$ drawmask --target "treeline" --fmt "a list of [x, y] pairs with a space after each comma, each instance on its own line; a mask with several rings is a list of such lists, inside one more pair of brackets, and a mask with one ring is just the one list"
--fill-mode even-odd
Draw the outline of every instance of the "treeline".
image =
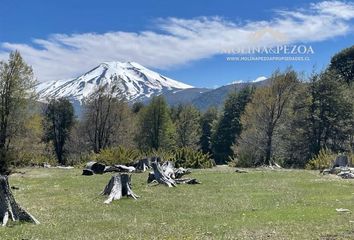
[[[42, 111], [35, 111], [34, 81], [31, 68], [26, 65], [18, 52], [11, 53], [8, 62], [1, 62], [0, 69], [1, 94], [0, 123], [0, 156], [1, 172], [6, 172], [9, 165], [36, 165], [46, 162], [57, 162], [61, 164], [77, 164], [93, 158], [118, 163], [126, 163], [139, 157], [155, 154], [162, 155], [166, 158], [195, 167], [204, 167], [211, 166], [211, 158], [218, 164], [233, 163], [239, 166], [249, 167], [276, 163], [288, 167], [304, 167], [324, 149], [328, 152], [352, 152], [354, 148], [354, 93], [353, 88], [354, 46], [340, 52], [333, 57], [328, 68], [319, 73], [314, 73], [308, 77], [301, 75], [289, 68], [282, 72], [276, 70], [263, 87], [255, 88], [250, 85], [239, 91], [230, 93], [226, 100], [222, 109], [211, 108], [203, 113], [192, 105], [181, 105], [169, 107], [162, 95], [153, 97], [149, 104], [135, 103], [131, 107], [113, 85], [100, 88], [83, 102], [83, 113], [81, 119], [75, 118], [73, 107], [68, 99], [51, 99]], [[188, 159], [194, 159], [187, 164]]]

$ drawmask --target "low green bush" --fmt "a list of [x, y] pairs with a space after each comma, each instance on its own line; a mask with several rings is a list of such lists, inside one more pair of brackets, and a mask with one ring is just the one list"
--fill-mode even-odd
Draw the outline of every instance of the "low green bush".
[[194, 149], [185, 147], [186, 148], [179, 148], [172, 151], [174, 155], [174, 162], [176, 167], [193, 168], [210, 168], [216, 165], [214, 161], [209, 154], [206, 154], [201, 151], [195, 150]]
[[320, 150], [320, 151], [315, 157], [310, 160], [306, 166], [306, 169], [317, 170], [322, 170], [331, 166], [332, 162], [336, 157], [336, 154], [327, 149], [328, 148], [324, 148]]
[[99, 154], [92, 154], [91, 156], [91, 160], [94, 160], [103, 163], [107, 165], [124, 164], [128, 164], [140, 158], [141, 154], [138, 150], [125, 148], [120, 146], [116, 147], [103, 149]]

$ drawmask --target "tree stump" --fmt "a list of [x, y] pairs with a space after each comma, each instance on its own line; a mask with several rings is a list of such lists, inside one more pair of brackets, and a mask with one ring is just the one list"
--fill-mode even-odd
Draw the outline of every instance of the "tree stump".
[[338, 155], [333, 163], [333, 167], [331, 168], [340, 167], [348, 167], [350, 165], [349, 162], [348, 157], [344, 155]]
[[39, 224], [39, 221], [37, 220], [29, 213], [17, 204], [9, 187], [8, 179], [6, 176], [0, 175], [0, 217], [2, 221], [2, 226], [6, 226], [7, 223], [9, 219], [13, 221], [23, 221], [30, 222], [35, 224]]
[[176, 184], [175, 180], [170, 177], [169, 175], [164, 172], [160, 165], [157, 161], [153, 161], [151, 165], [152, 165], [154, 177], [155, 179], [158, 183], [167, 185], [169, 187], [175, 187], [176, 185]]
[[108, 198], [104, 203], [108, 204], [115, 200], [121, 199], [124, 196], [131, 197], [136, 200], [139, 196], [134, 193], [131, 188], [131, 178], [132, 177], [127, 174], [119, 174], [112, 176], [110, 180], [101, 194], [102, 195], [108, 195]]
[[169, 187], [173, 187], [177, 185], [175, 184], [201, 184], [194, 178], [181, 178], [183, 175], [191, 173], [188, 169], [181, 168], [181, 167], [175, 170], [173, 162], [168, 161], [162, 164], [162, 166], [156, 161], [155, 161], [151, 164], [154, 171], [149, 173], [147, 183], [157, 182], [163, 184], [167, 185]]

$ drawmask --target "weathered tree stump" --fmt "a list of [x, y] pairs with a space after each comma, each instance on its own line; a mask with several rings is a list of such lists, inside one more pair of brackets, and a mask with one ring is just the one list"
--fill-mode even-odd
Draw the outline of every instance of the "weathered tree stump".
[[131, 197], [135, 199], [136, 200], [139, 196], [134, 193], [131, 188], [131, 178], [132, 177], [127, 174], [119, 174], [112, 176], [110, 180], [101, 194], [102, 195], [108, 195], [108, 198], [104, 203], [108, 204], [115, 200], [121, 199], [124, 196]]
[[162, 164], [162, 167], [157, 161], [153, 161], [155, 162], [152, 162], [152, 167], [154, 171], [149, 173], [147, 183], [157, 182], [158, 183], [164, 184], [169, 187], [173, 187], [177, 184], [197, 184], [201, 183], [196, 180], [198, 179], [192, 178], [180, 178], [184, 175], [190, 173], [190, 171], [186, 169], [182, 168], [175, 169], [174, 166], [173, 162], [168, 161]]
[[9, 186], [8, 179], [6, 176], [0, 175], [0, 218], [2, 221], [2, 226], [6, 226], [7, 223], [9, 219], [13, 221], [23, 221], [30, 222], [35, 224], [39, 224], [39, 221], [37, 220], [29, 213], [17, 204], [13, 196]]
[[338, 155], [334, 161], [333, 164], [332, 168], [341, 167], [346, 167], [350, 166], [350, 164], [347, 156], [345, 155]]
[[152, 162], [153, 174], [156, 181], [161, 184], [164, 184], [169, 187], [175, 187], [176, 185], [176, 181], [169, 176], [171, 175], [169, 171], [166, 173], [165, 173], [160, 165], [157, 161], [153, 161], [155, 162]]

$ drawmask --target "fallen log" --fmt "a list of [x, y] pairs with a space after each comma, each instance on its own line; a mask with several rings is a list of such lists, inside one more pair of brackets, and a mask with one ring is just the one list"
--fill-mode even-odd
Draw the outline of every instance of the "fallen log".
[[199, 180], [198, 182], [197, 179], [193, 178], [181, 178], [179, 179], [175, 179], [176, 183], [179, 184], [200, 184]]
[[8, 222], [9, 219], [13, 221], [23, 221], [32, 223], [37, 224], [40, 222], [36, 219], [29, 213], [20, 206], [16, 202], [10, 189], [7, 176], [0, 175], [0, 218], [2, 221], [2, 226], [6, 226]]
[[179, 168], [174, 170], [174, 174], [176, 179], [178, 179], [185, 175], [189, 174], [192, 172], [189, 170], [181, 167]]
[[112, 176], [110, 180], [101, 194], [102, 195], [108, 195], [108, 197], [106, 201], [103, 202], [107, 204], [108, 204], [115, 200], [121, 199], [124, 196], [131, 197], [136, 200], [139, 196], [134, 193], [131, 188], [131, 178], [132, 177], [127, 174], [119, 174]]
[[248, 172], [244, 170], [236, 169], [235, 172], [238, 173], [248, 173]]
[[83, 171], [82, 175], [88, 175], [99, 174], [103, 174], [106, 167], [105, 165], [94, 161], [91, 161], [87, 163], [85, 169]]
[[135, 162], [133, 165], [136, 169], [137, 170], [144, 172], [148, 169], [152, 168], [151, 167], [151, 159], [149, 158], [143, 158], [145, 159], [141, 159]]
[[118, 165], [115, 165], [111, 166], [106, 166], [104, 170], [105, 174], [107, 172], [135, 172], [136, 170], [136, 168], [132, 166]]

